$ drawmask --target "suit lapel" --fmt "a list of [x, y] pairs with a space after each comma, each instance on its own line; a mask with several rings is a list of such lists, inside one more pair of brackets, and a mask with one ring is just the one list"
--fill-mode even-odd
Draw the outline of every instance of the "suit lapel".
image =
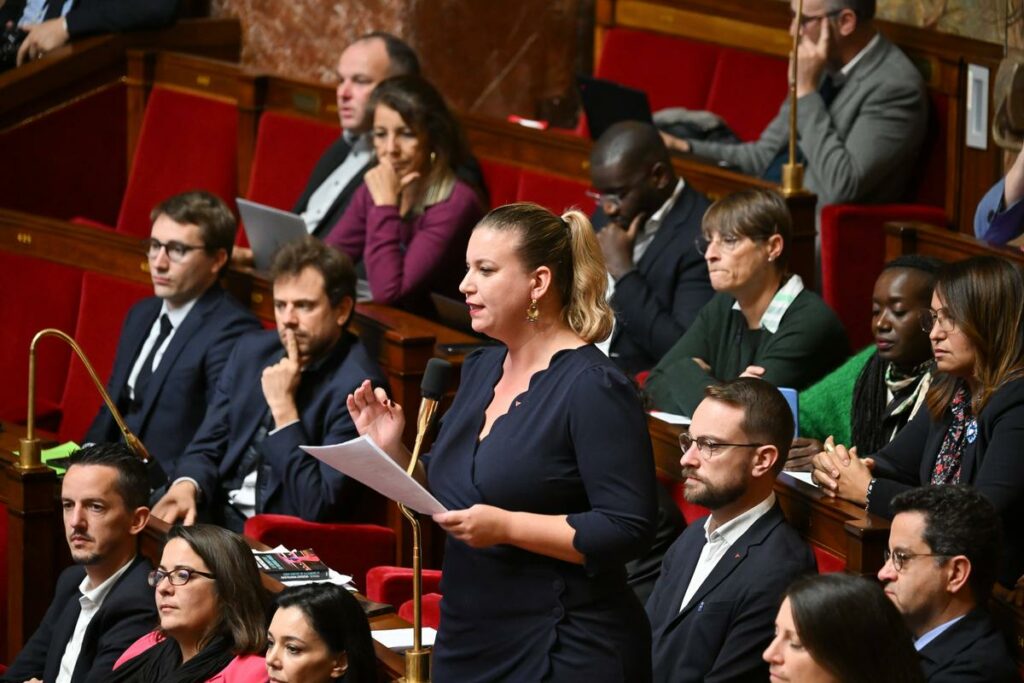
[[124, 394], [127, 382], [142, 346], [149, 334], [162, 306], [162, 301], [158, 298], [154, 297], [143, 302], [146, 309], [141, 316], [138, 324], [124, 330], [124, 361], [118, 364], [112, 372], [109, 384], [109, 389], [116, 403]]
[[51, 650], [47, 658], [46, 680], [53, 680], [59, 672], [62, 658], [67, 645], [71, 639], [81, 611], [80, 597], [81, 593], [76, 586], [54, 628]]
[[677, 571], [674, 570], [671, 579], [674, 583], [666, 605], [662, 606], [668, 614], [667, 624], [674, 622], [678, 616], [683, 598], [696, 568], [702, 550], [706, 543], [706, 537], [704, 526], [707, 518], [705, 517], [688, 526], [684, 533], [689, 535], [684, 541], [686, 545], [680, 548], [679, 555], [682, 561]]

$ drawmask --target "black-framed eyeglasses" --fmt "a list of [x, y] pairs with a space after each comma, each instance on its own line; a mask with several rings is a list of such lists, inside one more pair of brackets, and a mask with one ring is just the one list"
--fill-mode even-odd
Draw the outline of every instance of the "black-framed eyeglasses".
[[930, 308], [922, 311], [919, 317], [920, 324], [923, 331], [930, 333], [937, 322], [942, 331], [949, 333], [953, 331], [956, 327], [956, 321], [948, 315], [946, 309], [942, 308], [935, 310]]
[[204, 245], [189, 245], [173, 240], [166, 242], [162, 242], [154, 238], [148, 238], [141, 242], [142, 248], [149, 258], [156, 258], [162, 249], [166, 249], [168, 257], [173, 263], [179, 263], [183, 261], [191, 251], [198, 250], [204, 250], [208, 247]]
[[150, 571], [147, 577], [147, 582], [151, 587], [155, 587], [166, 577], [172, 586], [182, 586], [186, 584], [196, 575], [211, 579], [215, 579], [214, 574], [189, 568], [178, 568], [170, 571], [166, 571], [158, 569]]
[[[841, 13], [844, 9], [837, 9], [818, 15], [801, 15], [801, 27], [805, 26], [811, 22], [836, 16]], [[791, 11], [791, 19], [795, 19], [796, 15], [795, 13]]]
[[922, 557], [948, 557], [950, 555], [929, 553], [911, 553], [899, 550], [893, 552], [887, 549], [883, 551], [883, 560], [887, 563], [891, 561], [895, 570], [900, 573], [907, 562], [915, 558]]
[[687, 432], [682, 432], [678, 438], [680, 447], [684, 453], [688, 451], [692, 445], [696, 445], [699, 453], [704, 460], [707, 461], [714, 457], [721, 449], [732, 447], [741, 447], [756, 448], [766, 445], [762, 443], [730, 443], [718, 442], [704, 436], [694, 438]]

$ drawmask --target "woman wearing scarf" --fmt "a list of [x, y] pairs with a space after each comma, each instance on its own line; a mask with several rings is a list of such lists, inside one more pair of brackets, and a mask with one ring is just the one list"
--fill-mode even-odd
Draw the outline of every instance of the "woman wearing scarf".
[[187, 527], [175, 526], [169, 531], [159, 567], [150, 573], [149, 583], [155, 587], [155, 598], [160, 621], [159, 627], [130, 646], [116, 663], [110, 680], [114, 682], [163, 683], [222, 683], [267, 681], [267, 672], [263, 655], [266, 645], [264, 593], [255, 561], [248, 546], [239, 535], [213, 525], [196, 525]]
[[837, 442], [854, 446], [862, 453], [875, 453], [891, 441], [919, 410], [930, 385], [934, 363], [928, 333], [921, 328], [921, 315], [929, 309], [939, 260], [909, 254], [887, 263], [876, 280], [872, 300], [872, 331], [875, 341], [822, 380], [800, 393], [799, 412], [799, 437], [795, 438], [787, 462], [787, 469], [810, 471], [812, 457], [823, 450], [823, 441], [830, 436]]
[[938, 273], [930, 311], [922, 317], [922, 327], [928, 328], [936, 363], [936, 375], [925, 397], [925, 406], [894, 440], [870, 458], [851, 457], [845, 446], [835, 445], [833, 452], [822, 452], [814, 457], [814, 478], [829, 494], [866, 506], [870, 512], [891, 518], [890, 500], [901, 491], [923, 485], [964, 484], [974, 486], [992, 502], [1001, 515], [1006, 536], [1000, 582], [1011, 587], [1024, 570], [1024, 528], [1019, 524], [1024, 515], [1024, 459], [1021, 455], [1021, 444], [1024, 439], [1024, 335], [1021, 328], [1024, 315], [1024, 282], [1017, 268], [1001, 258], [984, 256], [944, 265]]

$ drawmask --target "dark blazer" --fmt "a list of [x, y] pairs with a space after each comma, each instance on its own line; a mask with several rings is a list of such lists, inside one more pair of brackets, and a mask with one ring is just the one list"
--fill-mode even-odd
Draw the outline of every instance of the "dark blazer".
[[[108, 678], [116, 660], [134, 641], [151, 630], [158, 623], [153, 590], [147, 583], [147, 575], [152, 567], [144, 557], [136, 556], [131, 566], [112, 588], [87, 627], [71, 683], [101, 683]], [[78, 587], [85, 576], [85, 568], [73, 565], [63, 571], [57, 581], [55, 595], [40, 625], [5, 673], [0, 678], [0, 683], [20, 683], [34, 677], [50, 683], [56, 679], [66, 646], [73, 634], [81, 610]]]
[[[362, 344], [346, 332], [332, 350], [314, 368], [304, 371], [295, 397], [301, 420], [267, 435], [260, 446], [267, 475], [262, 479], [260, 512], [293, 515], [312, 521], [337, 520], [356, 503], [355, 494], [347, 496], [349, 485], [341, 473], [302, 451], [299, 445], [328, 445], [342, 442], [359, 436], [346, 407], [346, 396], [368, 378], [377, 386], [387, 386], [381, 371]], [[214, 399], [200, 428], [179, 464], [175, 477], [189, 477], [195, 480], [207, 501], [219, 505], [223, 504], [223, 484], [237, 475], [237, 469], [261, 421], [269, 410], [261, 386], [263, 369], [276, 363], [285, 355], [276, 330], [247, 335], [240, 339], [222, 374]]]
[[749, 529], [728, 551], [681, 612], [680, 606], [706, 540], [704, 528], [706, 517], [691, 524], [666, 554], [661, 575], [646, 606], [652, 629], [654, 680], [677, 683], [753, 682], [762, 683], [768, 679], [768, 665], [760, 656], [772, 639], [774, 620], [785, 590], [794, 578], [816, 571], [816, 563], [809, 547], [785, 521], [780, 507], [776, 504]]
[[[1003, 567], [998, 580], [1010, 588], [1024, 572], [1024, 529], [1020, 522], [1024, 517], [1024, 461], [1019, 447], [1024, 440], [1024, 379], [1008, 382], [992, 394], [987, 404], [977, 417], [977, 435], [973, 443], [966, 444], [962, 457], [960, 483], [973, 486], [990, 500], [1001, 515], [1004, 533]], [[948, 409], [939, 421], [933, 421], [928, 411], [922, 408], [893, 441], [874, 455], [875, 465], [873, 473], [876, 478], [868, 504], [868, 511], [887, 517], [893, 516], [890, 506], [891, 499], [902, 491], [929, 483], [937, 455], [952, 419]]]
[[920, 651], [921, 665], [928, 683], [1013, 683], [1021, 680], [1004, 635], [993, 623], [985, 611], [978, 609], [971, 612], [932, 641]]
[[[707, 198], [686, 184], [641, 259], [635, 264], [635, 268], [617, 281], [610, 303], [615, 313], [616, 325], [611, 341], [610, 356], [628, 375], [651, 369], [687, 330], [701, 309], [714, 295], [704, 257], [696, 250], [695, 241], [700, 235], [702, 217], [711, 203]], [[595, 216], [595, 224], [603, 227], [607, 219], [600, 210]]]
[[[244, 333], [260, 329], [259, 320], [216, 283], [201, 296], [173, 336], [149, 383], [140, 409], [127, 415], [126, 422], [165, 471], [171, 472], [204, 418], [208, 404], [213, 397], [218, 378], [239, 336]], [[127, 403], [127, 381], [141, 348], [161, 310], [162, 300], [151, 296], [130, 308], [124, 323], [107, 389], [122, 409]], [[85, 442], [119, 441], [122, 435], [105, 404], [100, 410], [85, 436]]]

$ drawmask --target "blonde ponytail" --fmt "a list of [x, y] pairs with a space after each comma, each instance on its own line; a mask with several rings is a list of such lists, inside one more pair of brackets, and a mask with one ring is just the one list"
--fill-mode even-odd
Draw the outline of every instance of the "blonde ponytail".
[[583, 212], [573, 209], [563, 214], [562, 219], [569, 227], [572, 255], [572, 281], [569, 301], [565, 302], [566, 319], [571, 329], [587, 342], [598, 342], [606, 339], [611, 332], [613, 323], [613, 313], [607, 301], [607, 271], [603, 256], [590, 220]]

